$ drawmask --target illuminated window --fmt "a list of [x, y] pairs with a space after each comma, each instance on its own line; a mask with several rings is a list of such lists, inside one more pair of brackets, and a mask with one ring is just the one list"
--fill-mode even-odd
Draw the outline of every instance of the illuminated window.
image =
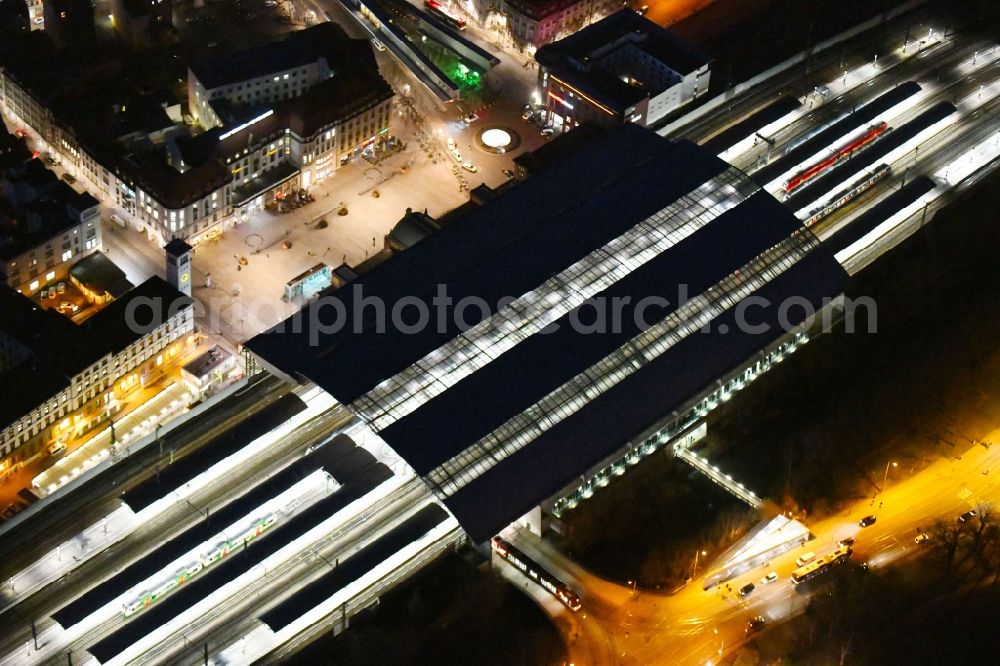
[[46, 281], [49, 281], [54, 280], [56, 275], [54, 271], [49, 271], [46, 275], [45, 277]]

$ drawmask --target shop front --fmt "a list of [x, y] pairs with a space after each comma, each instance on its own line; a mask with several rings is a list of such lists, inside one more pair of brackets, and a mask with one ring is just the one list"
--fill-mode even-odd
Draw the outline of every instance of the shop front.
[[237, 223], [245, 222], [253, 215], [265, 210], [274, 210], [282, 200], [298, 192], [301, 176], [299, 168], [290, 162], [284, 161], [274, 168], [247, 181], [234, 189], [232, 199]]

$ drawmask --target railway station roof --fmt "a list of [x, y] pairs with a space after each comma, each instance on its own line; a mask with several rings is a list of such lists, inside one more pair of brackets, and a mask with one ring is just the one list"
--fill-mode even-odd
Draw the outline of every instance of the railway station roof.
[[[270, 368], [318, 384], [361, 416], [431, 484], [474, 539], [482, 541], [607, 457], [786, 332], [777, 323], [776, 305], [759, 313], [763, 332], [742, 332], [737, 324], [737, 303], [754, 294], [776, 301], [793, 296], [818, 308], [825, 298], [838, 295], [846, 275], [830, 253], [780, 204], [739, 171], [691, 143], [669, 141], [644, 128], [628, 125], [609, 129], [544, 164], [529, 177], [341, 289], [245, 345]], [[379, 318], [376, 307], [354, 308], [358, 296], [380, 299], [387, 314], [401, 304], [431, 313], [428, 325], [406, 329]], [[474, 296], [478, 307], [439, 316], [442, 290], [456, 303]]]

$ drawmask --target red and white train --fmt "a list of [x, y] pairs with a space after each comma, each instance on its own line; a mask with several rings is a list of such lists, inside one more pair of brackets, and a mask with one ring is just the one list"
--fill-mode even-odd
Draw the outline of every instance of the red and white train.
[[800, 172], [788, 180], [784, 186], [785, 197], [789, 196], [796, 190], [844, 160], [849, 159], [852, 155], [891, 130], [885, 121], [871, 126], [860, 136], [846, 145], [834, 151], [832, 155]]

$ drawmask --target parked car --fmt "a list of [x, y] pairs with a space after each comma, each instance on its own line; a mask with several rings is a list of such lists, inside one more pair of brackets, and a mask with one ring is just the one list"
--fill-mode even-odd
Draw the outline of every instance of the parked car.
[[838, 545], [842, 547], [847, 546], [852, 546], [855, 542], [855, 537], [847, 537], [838, 541]]
[[478, 120], [479, 116], [475, 113], [470, 113], [461, 120], [467, 124], [471, 124]]
[[550, 127], [544, 127], [546, 128], [542, 128], [540, 132], [542, 136], [550, 136], [554, 133], [554, 129]]
[[759, 615], [748, 621], [746, 628], [746, 633], [748, 634], [753, 632], [757, 632], [762, 630], [766, 624], [766, 619], [762, 616]]
[[64, 442], [58, 441], [49, 446], [48, 450], [49, 456], [55, 457], [61, 455], [65, 452], [67, 447]]
[[753, 583], [748, 583], [740, 588], [738, 592], [740, 597], [746, 597], [752, 593], [756, 588]]
[[922, 533], [917, 535], [914, 539], [914, 544], [920, 545], [925, 543], [930, 539], [929, 535], [925, 533]]
[[767, 574], [762, 578], [760, 582], [765, 585], [775, 582], [779, 577], [776, 571], [772, 571]]
[[966, 522], [970, 520], [977, 515], [977, 512], [974, 508], [960, 515], [958, 519], [961, 522]]
[[870, 515], [862, 518], [858, 523], [860, 527], [864, 528], [869, 526], [875, 523], [878, 518], [874, 515]]
[[503, 169], [502, 171], [503, 175], [507, 177], [508, 178], [512, 178], [514, 177], [514, 173], [512, 170], [508, 169]]
[[69, 184], [76, 184], [76, 178], [72, 174], [68, 173], [63, 173], [61, 177], [63, 181]]
[[462, 168], [471, 173], [475, 173], [479, 171], [478, 167], [470, 163], [466, 162], [462, 164]]

